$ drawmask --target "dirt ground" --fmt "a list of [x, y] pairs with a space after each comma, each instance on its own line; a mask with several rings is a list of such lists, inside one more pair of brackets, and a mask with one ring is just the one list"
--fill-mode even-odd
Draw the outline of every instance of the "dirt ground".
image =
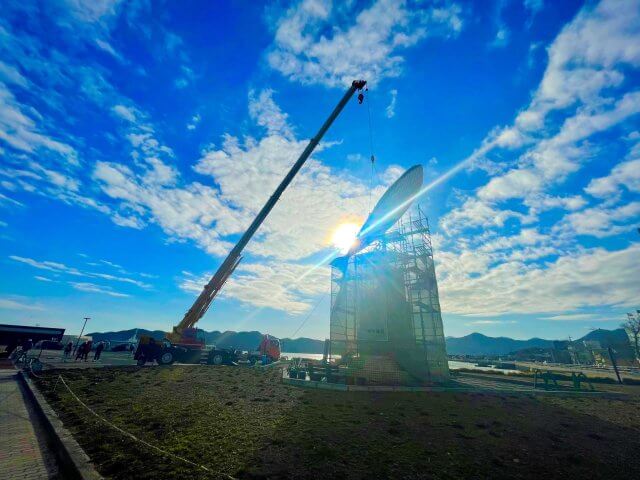
[[[478, 393], [403, 393], [339, 392], [300, 389], [279, 383], [279, 369], [266, 370], [234, 367], [176, 366], [144, 368], [128, 367], [48, 372], [37, 384], [104, 476], [113, 479], [190, 478], [382, 478], [560, 478], [640, 478], [640, 387], [624, 387], [630, 394], [625, 398], [514, 395]], [[208, 468], [209, 472], [163, 456], [135, 442], [91, 416], [55, 379], [60, 372], [82, 401], [116, 425], [146, 441]]]

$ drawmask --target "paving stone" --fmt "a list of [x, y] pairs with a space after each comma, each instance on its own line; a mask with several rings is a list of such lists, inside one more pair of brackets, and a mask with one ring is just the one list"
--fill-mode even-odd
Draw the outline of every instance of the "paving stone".
[[11, 479], [56, 479], [60, 478], [54, 455], [49, 450], [46, 445], [44, 434], [31, 407], [25, 398], [15, 370], [0, 370], [0, 435], [0, 480]]

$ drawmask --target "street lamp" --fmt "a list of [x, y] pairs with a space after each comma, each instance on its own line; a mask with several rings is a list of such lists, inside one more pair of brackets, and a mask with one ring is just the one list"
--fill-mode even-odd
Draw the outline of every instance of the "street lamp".
[[77, 351], [78, 345], [81, 337], [85, 328], [87, 321], [91, 318], [89, 317], [84, 317], [84, 323], [76, 342], [75, 348], [74, 349], [74, 353]]

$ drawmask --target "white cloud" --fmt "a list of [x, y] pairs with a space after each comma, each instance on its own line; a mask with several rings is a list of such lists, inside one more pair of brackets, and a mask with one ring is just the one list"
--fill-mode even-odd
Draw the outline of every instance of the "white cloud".
[[514, 324], [517, 322], [513, 321], [491, 320], [475, 320], [477, 321], [468, 322], [464, 325], [470, 326], [485, 325], [493, 325], [510, 324]]
[[594, 102], [605, 88], [618, 86], [624, 78], [623, 74], [614, 68], [619, 64], [629, 64], [637, 66], [640, 61], [640, 47], [636, 47], [640, 36], [636, 23], [638, 15], [637, 8], [632, 2], [613, 2], [604, 0], [593, 10], [588, 7], [582, 10], [574, 20], [560, 34], [549, 49], [549, 62], [542, 81], [528, 109], [520, 113], [515, 124], [526, 130], [532, 130], [540, 127], [546, 115], [552, 110], [569, 107], [578, 100], [584, 103]]
[[586, 209], [582, 211], [569, 214], [564, 217], [561, 222], [557, 225], [557, 229], [562, 232], [569, 232], [578, 235], [587, 235], [600, 238], [612, 236], [625, 232], [635, 230], [637, 227], [636, 223], [640, 218], [640, 201], [636, 201], [613, 208], [608, 208], [600, 206]]
[[58, 154], [69, 163], [74, 165], [78, 165], [77, 153], [74, 148], [43, 133], [38, 129], [32, 116], [41, 117], [32, 107], [26, 107], [18, 102], [6, 85], [0, 82], [0, 140], [17, 150], [29, 153], [33, 153], [42, 148]]
[[89, 23], [101, 21], [106, 17], [114, 16], [117, 12], [122, 0], [60, 0], [60, 3], [65, 6], [68, 13], [76, 19], [80, 21]]
[[8, 84], [12, 84], [17, 85], [23, 88], [28, 88], [30, 83], [22, 74], [16, 67], [12, 66], [0, 61], [0, 80]]
[[[440, 223], [446, 233], [458, 235], [455, 242], [487, 249], [472, 233], [476, 227], [482, 227], [485, 233], [500, 231], [505, 228], [525, 230], [542, 217], [542, 213], [553, 208], [569, 211], [557, 224], [546, 226], [543, 234], [550, 237], [537, 246], [518, 245], [498, 256], [493, 252], [489, 258], [493, 270], [499, 270], [514, 261], [524, 262], [576, 252], [575, 234], [601, 237], [621, 234], [630, 229], [638, 215], [635, 203], [614, 207], [610, 203], [616, 200], [624, 188], [630, 191], [637, 190], [634, 160], [639, 156], [630, 153], [622, 164], [613, 168], [609, 176], [591, 181], [585, 191], [595, 197], [608, 199], [608, 204], [596, 205], [584, 210], [587, 200], [580, 195], [559, 194], [557, 189], [572, 175], [574, 180], [589, 183], [589, 177], [576, 178], [576, 173], [588, 162], [598, 158], [602, 134], [637, 117], [640, 112], [640, 91], [625, 91], [625, 78], [630, 70], [640, 66], [640, 10], [631, 2], [618, 2], [605, 0], [596, 5], [588, 5], [565, 27], [548, 49], [549, 60], [545, 73], [528, 106], [517, 115], [513, 125], [494, 128], [473, 153], [460, 165], [474, 165], [487, 171], [490, 179], [473, 194], [462, 197], [462, 204], [443, 217]], [[610, 136], [604, 142], [614, 142]], [[454, 245], [453, 254], [459, 253]]]
[[9, 298], [3, 296], [0, 300], [0, 309], [13, 310], [21, 311], [28, 310], [44, 310], [44, 307], [27, 299], [19, 297]]
[[181, 65], [180, 68], [181, 77], [177, 78], [174, 82], [175, 87], [179, 89], [183, 89], [187, 87], [195, 80], [196, 76], [192, 69], [185, 65]]
[[543, 184], [543, 179], [533, 169], [519, 169], [512, 170], [503, 175], [492, 178], [490, 182], [478, 191], [478, 198], [486, 200], [502, 200], [517, 197], [525, 196], [530, 193], [539, 191]]
[[456, 4], [449, 2], [437, 2], [426, 8], [413, 4], [408, 9], [405, 1], [385, 0], [375, 0], [370, 6], [359, 11], [354, 11], [354, 3], [334, 5], [329, 0], [304, 0], [291, 7], [277, 23], [274, 44], [268, 55], [269, 65], [291, 79], [307, 84], [321, 83], [330, 86], [344, 86], [361, 77], [374, 84], [386, 77], [396, 77], [401, 73], [404, 60], [400, 52], [431, 35], [447, 36], [459, 33], [462, 28], [461, 8]]
[[112, 112], [120, 118], [132, 123], [136, 122], [137, 118], [136, 115], [136, 111], [134, 108], [123, 105], [116, 105], [112, 107]]
[[524, 4], [525, 8], [530, 11], [533, 16], [543, 9], [544, 5], [544, 0], [524, 0], [523, 4]]
[[[104, 193], [117, 202], [119, 211], [126, 212], [130, 220], [157, 223], [172, 238], [183, 240], [190, 239], [214, 255], [225, 255], [232, 245], [227, 236], [242, 232], [287, 172], [305, 146], [307, 141], [297, 140], [285, 114], [273, 100], [273, 92], [251, 92], [249, 99], [250, 116], [255, 123], [265, 129], [265, 136], [260, 139], [246, 137], [241, 140], [228, 134], [224, 136], [221, 146], [209, 146], [194, 168], [200, 174], [212, 177], [218, 188], [209, 187], [196, 182], [186, 184], [178, 178], [175, 185], [170, 186], [146, 183], [142, 174], [120, 164], [99, 162], [93, 174]], [[306, 309], [315, 291], [306, 285], [322, 277], [318, 284], [324, 288], [329, 284], [325, 269], [320, 269], [291, 291], [287, 285], [299, 274], [310, 267], [299, 261], [326, 248], [332, 231], [342, 221], [364, 221], [369, 203], [369, 190], [367, 185], [341, 172], [336, 172], [312, 157], [282, 197], [246, 250], [253, 255], [277, 260], [267, 260], [264, 265], [253, 263], [242, 265], [222, 293], [251, 305], [278, 308], [296, 313]], [[402, 173], [402, 168], [391, 166], [379, 176], [384, 183], [372, 191], [373, 202], [381, 195], [386, 185]], [[183, 288], [199, 291], [206, 280], [190, 277], [183, 282]], [[257, 288], [269, 284], [269, 290]], [[326, 143], [318, 149], [327, 148]]]
[[495, 36], [493, 42], [492, 40], [491, 46], [496, 47], [504, 47], [508, 44], [510, 36], [510, 32], [506, 25], [501, 25], [498, 29]]
[[[602, 321], [602, 316], [597, 314], [591, 313], [577, 313], [573, 314], [565, 314], [557, 315], [546, 317], [542, 317], [541, 320], [560, 321], [592, 321], [597, 319]], [[604, 320], [611, 320], [608, 318], [604, 318]]]
[[571, 312], [579, 308], [613, 306], [611, 307], [633, 306], [637, 301], [637, 260], [640, 256], [640, 243], [617, 251], [610, 251], [600, 248], [589, 249], [566, 255], [545, 265], [525, 264], [513, 261], [500, 264], [485, 271], [479, 277], [450, 271], [446, 258], [436, 254], [438, 265], [439, 287], [443, 312], [451, 313], [485, 315], [524, 313], [544, 313]]
[[608, 176], [591, 180], [585, 191], [591, 195], [599, 198], [616, 197], [621, 193], [623, 187], [631, 192], [640, 193], [640, 158], [634, 158], [620, 163], [613, 168]]
[[269, 136], [278, 135], [288, 138], [293, 138], [293, 133], [288, 124], [288, 115], [282, 111], [273, 99], [273, 91], [268, 89], [261, 91], [258, 95], [253, 89], [249, 93], [249, 114], [251, 118], [256, 124], [265, 128]]
[[124, 227], [133, 228], [139, 230], [143, 229], [147, 225], [144, 221], [134, 215], [130, 216], [124, 216], [118, 213], [111, 214], [111, 220], [117, 225]]
[[81, 275], [80, 271], [72, 267], [68, 267], [61, 263], [49, 261], [38, 261], [30, 258], [12, 255], [8, 256], [12, 260], [29, 265], [35, 268], [45, 270], [56, 272], [62, 272], [67, 273], [73, 275]]
[[528, 246], [540, 244], [548, 240], [548, 236], [540, 233], [536, 228], [527, 228], [522, 230], [517, 234], [509, 237], [505, 236], [500, 236], [496, 239], [492, 241], [484, 243], [480, 246], [480, 250], [490, 252], [501, 250], [510, 250], [516, 247], [524, 246]]
[[198, 114], [192, 116], [190, 123], [187, 124], [187, 129], [190, 130], [195, 130], [200, 122], [202, 117]]
[[4, 203], [8, 203], [17, 206], [22, 207], [25, 205], [24, 204], [1, 193], [0, 194], [0, 204]]
[[109, 54], [120, 62], [124, 61], [123, 57], [116, 51], [110, 43], [104, 40], [100, 39], [96, 39], [95, 42], [97, 47], [101, 50]]
[[390, 89], [390, 102], [388, 106], [386, 107], [385, 111], [387, 118], [393, 118], [395, 115], [395, 110], [397, 95], [397, 91], [396, 89], [392, 89], [391, 91]]
[[130, 278], [112, 275], [99, 272], [94, 272], [82, 271], [74, 267], [70, 267], [62, 263], [50, 261], [39, 261], [31, 258], [12, 255], [9, 255], [10, 259], [20, 263], [26, 264], [37, 269], [51, 271], [57, 273], [65, 274], [80, 277], [98, 278], [110, 281], [132, 284], [144, 289], [150, 289], [152, 285]]
[[[619, 86], [624, 80], [623, 67], [640, 65], [640, 32], [638, 19], [640, 15], [634, 2], [620, 2], [613, 0], [604, 0], [597, 5], [584, 7], [572, 22], [567, 25], [553, 42], [548, 51], [549, 60], [542, 80], [534, 94], [529, 106], [518, 114], [513, 127], [493, 130], [472, 156], [475, 161], [494, 149], [507, 147], [512, 148], [535, 140], [531, 135], [538, 132], [544, 127], [546, 117], [551, 111], [564, 109], [575, 105], [578, 101], [590, 107], [580, 110], [580, 118], [588, 121], [580, 124], [582, 129], [589, 129], [589, 118], [597, 114], [612, 101], [604, 101], [600, 94], [610, 88]], [[606, 116], [591, 131], [603, 130], [603, 126], [598, 126]], [[568, 125], [568, 132], [581, 130]], [[581, 133], [583, 139], [588, 133]], [[568, 138], [559, 138], [566, 142]]]
[[221, 235], [240, 232], [240, 221], [243, 216], [224, 206], [216, 189], [197, 183], [193, 183], [181, 188], [166, 187], [158, 184], [145, 182], [145, 175], [136, 174], [131, 169], [119, 164], [103, 162], [98, 162], [93, 173], [93, 178], [98, 181], [104, 194], [120, 203], [119, 208], [122, 212], [112, 219], [121, 225], [139, 228], [146, 221], [156, 223], [167, 233], [174, 238], [183, 240], [190, 239], [209, 252], [218, 255], [224, 255], [232, 245], [221, 239]]
[[509, 42], [511, 33], [506, 23], [503, 19], [505, 9], [508, 5], [508, 0], [497, 0], [495, 3], [494, 24], [495, 22], [496, 33], [492, 41], [489, 46], [493, 48], [501, 48], [506, 46]]
[[[444, 240], [445, 250], [435, 253], [439, 263], [440, 288], [444, 311], [467, 314], [531, 313], [573, 311], [582, 306], [625, 305], [633, 303], [631, 258], [639, 253], [637, 244], [618, 251], [599, 249], [583, 250], [575, 245], [574, 235], [585, 234], [600, 237], [619, 234], [632, 228], [631, 222], [639, 216], [637, 201], [616, 207], [601, 205], [583, 210], [587, 200], [578, 195], [560, 196], [547, 193], [576, 171], [594, 155], [595, 147], [585, 141], [596, 133], [606, 131], [640, 112], [640, 97], [637, 91], [621, 94], [618, 89], [624, 78], [622, 64], [639, 66], [640, 36], [637, 8], [604, 1], [595, 8], [587, 7], [563, 31], [549, 49], [549, 65], [529, 107], [519, 114], [513, 126], [494, 129], [466, 162], [479, 162], [495, 150], [502, 159], [511, 150], [529, 147], [514, 161], [516, 168], [487, 170], [494, 177], [477, 191], [477, 196], [464, 199], [463, 205], [444, 217], [441, 223], [447, 233], [458, 233], [453, 251], [447, 251], [448, 239]], [[520, 226], [520, 234], [506, 237], [502, 229], [507, 218], [515, 218], [525, 225], [536, 219], [539, 213], [550, 208], [561, 208], [571, 211], [546, 233]], [[613, 195], [622, 188], [620, 171], [629, 171], [625, 164], [608, 177], [592, 182], [586, 191], [597, 196]], [[483, 226], [485, 231], [479, 239], [468, 233], [468, 227]], [[520, 199], [529, 212], [523, 213], [513, 199]], [[556, 110], [560, 113], [553, 116], [553, 123], [547, 120], [548, 113]], [[634, 175], [625, 180], [634, 189]], [[554, 259], [544, 263], [538, 260], [547, 256]], [[508, 208], [498, 206], [509, 201]]]
[[380, 180], [386, 185], [390, 185], [394, 182], [407, 170], [403, 168], [398, 165], [392, 164], [387, 167], [387, 169], [380, 174]]
[[90, 283], [84, 282], [69, 282], [72, 287], [77, 290], [85, 292], [102, 294], [114, 297], [122, 298], [126, 297], [130, 297], [130, 295], [115, 291], [114, 291], [108, 287], [101, 286]]
[[[256, 238], [248, 247], [252, 253], [287, 260], [303, 258], [325, 248], [332, 230], [343, 220], [350, 219], [364, 220], [369, 202], [369, 190], [367, 185], [350, 177], [342, 172], [335, 172], [312, 157], [291, 184], [265, 222]], [[219, 198], [224, 202], [225, 213], [230, 209], [236, 214], [242, 213], [242, 224], [232, 223], [235, 229], [244, 228], [265, 202], [293, 164], [308, 142], [292, 137], [292, 129], [285, 121], [286, 117], [272, 101], [270, 94], [251, 97], [262, 98], [261, 105], [269, 107], [260, 109], [254, 108], [253, 113], [256, 123], [266, 128], [268, 134], [261, 139], [247, 138], [243, 141], [230, 135], [225, 136], [221, 147], [212, 147], [204, 152], [202, 157], [194, 168], [198, 173], [211, 176], [220, 188]], [[396, 172], [397, 167], [390, 167], [381, 177], [385, 185]], [[372, 193], [374, 201], [382, 194], [384, 186], [377, 186]], [[228, 226], [220, 231], [227, 234]]]
[[472, 198], [468, 198], [461, 207], [454, 209], [442, 218], [440, 224], [444, 231], [450, 235], [458, 233], [465, 229], [472, 227], [480, 227], [487, 228], [504, 226], [505, 222], [512, 218], [519, 219], [524, 223], [528, 220], [526, 216], [516, 211], [505, 209], [498, 209], [484, 201]]
[[493, 177], [488, 184], [478, 190], [478, 196], [483, 200], [497, 201], [512, 198], [524, 198], [563, 181], [569, 174], [578, 170], [588, 151], [576, 143], [586, 139], [597, 132], [604, 131], [635, 114], [640, 113], [640, 92], [632, 92], [625, 95], [610, 108], [594, 113], [580, 111], [574, 116], [566, 120], [556, 135], [548, 139], [543, 140], [521, 157], [520, 163], [524, 165], [512, 170], [501, 176]]
[[47, 168], [33, 161], [28, 163], [29, 168], [31, 168], [31, 172], [40, 174], [39, 178], [46, 180], [53, 185], [67, 191], [76, 192], [80, 189], [80, 180], [63, 173]]
[[[329, 287], [329, 268], [325, 266], [313, 269], [313, 265], [296, 264], [284, 262], [264, 262], [266, 263], [241, 264], [225, 286], [220, 295], [225, 298], [232, 298], [240, 301], [246, 305], [250, 305], [261, 308], [270, 308], [282, 311], [295, 315], [303, 313], [309, 309], [313, 298], [328, 291]], [[183, 290], [195, 293], [200, 293], [205, 284], [210, 280], [212, 273], [208, 273], [197, 277], [185, 271], [185, 276], [179, 285]]]

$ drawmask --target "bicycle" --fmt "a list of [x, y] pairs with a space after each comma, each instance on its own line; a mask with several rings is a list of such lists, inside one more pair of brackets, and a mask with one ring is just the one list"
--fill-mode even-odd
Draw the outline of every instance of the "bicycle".
[[21, 366], [25, 370], [29, 370], [38, 373], [42, 371], [44, 367], [44, 365], [37, 356], [29, 356], [28, 351], [21, 350], [15, 353], [14, 362], [15, 366]]
[[14, 362], [15, 365], [18, 365], [22, 363], [25, 364], [28, 358], [28, 351], [26, 351], [21, 349], [19, 350], [15, 350], [12, 354], [12, 358]]

